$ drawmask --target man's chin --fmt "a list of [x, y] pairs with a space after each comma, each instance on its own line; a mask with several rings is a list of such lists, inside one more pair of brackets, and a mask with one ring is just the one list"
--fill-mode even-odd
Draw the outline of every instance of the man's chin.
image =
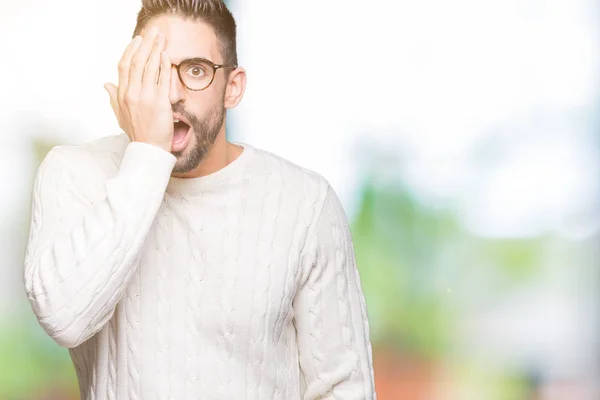
[[172, 171], [173, 176], [174, 175], [183, 175], [193, 171], [194, 167], [190, 165], [188, 160], [184, 158], [178, 158], [176, 163]]
[[171, 151], [171, 155], [172, 153], [177, 159], [179, 163], [179, 160], [183, 160], [188, 152], [187, 149], [189, 148], [187, 147], [180, 151]]
[[171, 153], [177, 158], [173, 171], [174, 173], [183, 174], [193, 171], [201, 162], [205, 155], [205, 152], [200, 149], [196, 148], [197, 144], [194, 141], [193, 143], [189, 143], [187, 147], [181, 151], [176, 153]]

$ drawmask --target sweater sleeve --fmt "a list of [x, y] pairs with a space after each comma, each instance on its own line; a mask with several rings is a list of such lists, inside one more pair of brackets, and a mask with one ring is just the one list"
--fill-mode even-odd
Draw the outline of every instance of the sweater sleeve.
[[116, 176], [101, 181], [87, 168], [60, 147], [53, 148], [38, 169], [33, 186], [30, 230], [24, 265], [24, 284], [31, 306], [41, 326], [59, 345], [70, 348], [80, 345], [100, 330], [112, 316], [116, 305], [124, 294], [128, 281], [136, 270], [138, 256], [162, 201], [176, 158], [170, 153], [146, 143], [134, 142], [128, 144]]
[[339, 198], [327, 182], [327, 192], [320, 212], [301, 261], [301, 283], [294, 299], [294, 321], [297, 332], [300, 367], [306, 379], [304, 399], [376, 399], [372, 361], [372, 353], [366, 304], [355, 259], [353, 244], [348, 222]]

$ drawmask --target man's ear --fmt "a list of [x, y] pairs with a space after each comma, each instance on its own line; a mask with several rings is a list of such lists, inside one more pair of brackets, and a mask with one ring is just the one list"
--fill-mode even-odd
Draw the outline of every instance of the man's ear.
[[229, 109], [236, 107], [242, 99], [245, 91], [246, 83], [246, 72], [243, 68], [239, 67], [230, 72], [227, 83], [224, 100], [224, 108]]

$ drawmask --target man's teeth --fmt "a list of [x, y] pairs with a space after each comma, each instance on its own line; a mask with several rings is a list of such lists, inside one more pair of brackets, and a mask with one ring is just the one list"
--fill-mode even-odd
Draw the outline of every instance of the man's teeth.
[[174, 119], [175, 124], [176, 123], [180, 122], [180, 120], [176, 119]]

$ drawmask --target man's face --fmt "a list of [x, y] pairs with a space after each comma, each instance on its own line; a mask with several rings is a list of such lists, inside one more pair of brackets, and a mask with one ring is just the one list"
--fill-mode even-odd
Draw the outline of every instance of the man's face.
[[[180, 174], [189, 172], [197, 167], [211, 148], [216, 138], [222, 129], [225, 116], [224, 99], [226, 80], [225, 70], [218, 70], [211, 85], [202, 91], [190, 91], [183, 85], [178, 76], [176, 69], [172, 68], [171, 72], [170, 99], [174, 113], [182, 122], [174, 124], [174, 142], [172, 154], [178, 158], [172, 173]], [[142, 37], [151, 26], [157, 26], [166, 37], [166, 51], [172, 63], [176, 65], [185, 59], [200, 57], [210, 60], [216, 64], [223, 64], [223, 60], [218, 48], [218, 40], [212, 28], [202, 21], [185, 20], [176, 16], [160, 16], [149, 21], [141, 32]], [[177, 145], [178, 141], [183, 143], [180, 149]]]

